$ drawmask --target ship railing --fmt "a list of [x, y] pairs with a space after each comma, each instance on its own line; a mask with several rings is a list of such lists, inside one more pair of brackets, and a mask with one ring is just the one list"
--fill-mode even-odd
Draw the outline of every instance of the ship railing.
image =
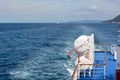
[[110, 43], [100, 42], [102, 43], [96, 43], [95, 46], [95, 51], [104, 51], [102, 50], [110, 51], [111, 47], [112, 44]]
[[[89, 75], [91, 77], [91, 76], [100, 76], [98, 72], [95, 72], [96, 71], [96, 68], [98, 70], [98, 69], [101, 69], [103, 71], [103, 74], [102, 74], [103, 75], [103, 79], [105, 79], [105, 76], [106, 76], [106, 51], [95, 51], [95, 52], [102, 52], [103, 53], [104, 52], [103, 63], [94, 63], [94, 64], [80, 64], [79, 63], [75, 66], [72, 76], [71, 76], [71, 80], [80, 80], [81, 77], [80, 78], [81, 74], [80, 73], [83, 72], [84, 73], [84, 78], [87, 80], [85, 77], [86, 77], [86, 74], [85, 73], [86, 73], [86, 70], [83, 71], [83, 70], [81, 71], [80, 66], [84, 65], [84, 66], [92, 66], [93, 67], [93, 69], [89, 69], [89, 72], [90, 74]], [[91, 70], [94, 70], [94, 73], [98, 73], [97, 75], [96, 74], [91, 74]], [[97, 68], [98, 66], [102, 66], [102, 68]], [[97, 54], [97, 53], [96, 53]], [[95, 70], [94, 69], [95, 69]], [[93, 79], [93, 78], [92, 78]]]

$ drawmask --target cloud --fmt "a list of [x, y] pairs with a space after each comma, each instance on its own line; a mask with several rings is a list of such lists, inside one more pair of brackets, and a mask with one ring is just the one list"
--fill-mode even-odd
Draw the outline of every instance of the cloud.
[[76, 13], [78, 14], [76, 15], [88, 15], [93, 13], [89, 11], [80, 11]]
[[64, 21], [74, 19], [86, 19], [90, 18], [90, 15], [94, 20], [95, 18], [100, 19], [105, 19], [110, 17], [111, 16], [113, 17], [120, 13], [119, 7], [120, 7], [118, 3], [120, 2], [119, 0], [114, 0], [116, 1], [110, 0], [0, 0], [0, 22], [3, 21], [11, 21], [9, 20], [16, 21], [38, 21], [42, 22], [49, 21], [47, 22], [54, 21], [52, 22], [59, 21]]
[[87, 8], [90, 9], [94, 10], [98, 8], [96, 5], [93, 5]]

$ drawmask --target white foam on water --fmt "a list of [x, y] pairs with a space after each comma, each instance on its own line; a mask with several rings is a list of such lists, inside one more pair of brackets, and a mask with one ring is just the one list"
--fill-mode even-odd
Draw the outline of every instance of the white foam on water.
[[[38, 52], [33, 55], [31, 55], [32, 57], [26, 60], [21, 61], [21, 63], [15, 68], [9, 71], [10, 77], [12, 79], [28, 79], [26, 80], [31, 79], [29, 78], [33, 75], [36, 75], [35, 70], [34, 70], [37, 66], [39, 68], [40, 67], [39, 64], [42, 58], [42, 57], [39, 56], [39, 52]], [[33, 78], [34, 77], [30, 78], [33, 79]], [[39, 77], [38, 75], [37, 77]]]
[[18, 70], [14, 70], [16, 71], [11, 71], [10, 74], [11, 75], [15, 78], [25, 78], [30, 75], [30, 73], [26, 71]]
[[71, 41], [66, 41], [65, 44], [68, 45], [72, 45], [74, 43]]
[[[70, 50], [74, 49], [73, 46], [73, 42], [71, 41], [66, 41], [65, 44], [69, 47], [64, 48], [64, 51], [67, 52]], [[67, 53], [66, 52], [66, 54], [67, 54]]]
[[80, 28], [81, 30], [81, 28], [83, 29], [87, 29], [89, 28], [85, 25], [81, 25]]
[[[72, 66], [75, 64], [73, 62], [71, 58], [69, 61], [69, 59], [63, 64], [66, 70], [69, 74], [67, 75], [71, 76], [73, 72]], [[69, 53], [69, 50], [73, 50], [73, 42], [71, 41], [67, 41], [64, 43], [68, 46], [65, 48], [64, 49], [66, 56], [68, 51]]]
[[73, 72], [73, 71], [70, 67], [69, 68], [65, 62], [64, 65], [64, 66], [70, 75], [71, 76]]
[[87, 25], [82, 25], [77, 28], [81, 30], [81, 28], [83, 32], [89, 32], [93, 29], [91, 28]]

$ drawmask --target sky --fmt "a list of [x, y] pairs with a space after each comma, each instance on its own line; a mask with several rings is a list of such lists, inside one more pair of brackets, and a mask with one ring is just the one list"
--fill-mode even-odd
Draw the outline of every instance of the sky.
[[81, 20], [104, 20], [111, 19], [115, 17], [120, 14], [120, 0], [0, 0], [0, 23], [5, 22], [42, 22], [40, 23], [49, 22], [63, 22]]

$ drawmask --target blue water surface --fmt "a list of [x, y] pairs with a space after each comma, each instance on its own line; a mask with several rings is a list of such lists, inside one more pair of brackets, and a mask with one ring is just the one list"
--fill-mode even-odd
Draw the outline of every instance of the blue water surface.
[[70, 80], [70, 76], [71, 76], [68, 70], [68, 63], [72, 65], [74, 65], [73, 63], [69, 62], [66, 55], [69, 50], [74, 48], [73, 47], [73, 43], [75, 39], [81, 35], [89, 35], [93, 33], [95, 34], [95, 43], [106, 42], [113, 43], [111, 44], [116, 43], [117, 29], [117, 25], [115, 24], [106, 23], [86, 24], [55, 24], [29, 23], [1, 23], [0, 26], [0, 80]]

